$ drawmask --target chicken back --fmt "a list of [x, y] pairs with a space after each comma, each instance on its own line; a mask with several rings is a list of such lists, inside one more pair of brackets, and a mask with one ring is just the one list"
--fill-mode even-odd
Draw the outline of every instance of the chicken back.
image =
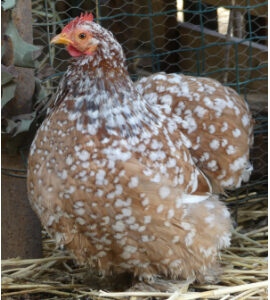
[[201, 170], [207, 175], [211, 182], [215, 192], [222, 192], [226, 189], [234, 189], [240, 186], [243, 181], [247, 182], [253, 169], [249, 159], [249, 150], [253, 143], [253, 121], [248, 107], [245, 101], [233, 89], [224, 86], [216, 80], [208, 78], [188, 76], [181, 74], [173, 74], [158, 73], [142, 78], [136, 82], [136, 88], [145, 99], [152, 105], [160, 105], [164, 114], [169, 118], [174, 118], [174, 114], [182, 120], [178, 124], [178, 130], [185, 134], [187, 138], [186, 145], [189, 149], [193, 159]]

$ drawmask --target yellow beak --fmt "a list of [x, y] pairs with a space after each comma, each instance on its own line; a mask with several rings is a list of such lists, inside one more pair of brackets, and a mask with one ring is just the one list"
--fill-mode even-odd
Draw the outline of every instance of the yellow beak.
[[54, 44], [63, 44], [67, 45], [72, 44], [74, 43], [69, 39], [68, 39], [66, 35], [62, 33], [61, 33], [57, 35], [51, 40], [51, 42], [49, 43]]

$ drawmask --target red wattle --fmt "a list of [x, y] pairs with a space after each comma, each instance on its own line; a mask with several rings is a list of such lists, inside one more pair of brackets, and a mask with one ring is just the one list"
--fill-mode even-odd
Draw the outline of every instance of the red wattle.
[[70, 55], [74, 57], [78, 57], [82, 55], [87, 55], [91, 56], [95, 53], [94, 52], [88, 51], [82, 52], [78, 50], [74, 47], [72, 45], [68, 45], [67, 48], [66, 48]]
[[78, 57], [82, 55], [83, 55], [83, 53], [79, 51], [71, 45], [68, 45], [67, 48], [66, 48], [70, 55], [74, 57]]

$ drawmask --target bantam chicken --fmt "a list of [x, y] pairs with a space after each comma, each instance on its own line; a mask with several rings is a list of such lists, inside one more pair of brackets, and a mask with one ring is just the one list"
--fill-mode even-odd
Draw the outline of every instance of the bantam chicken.
[[125, 58], [121, 47], [110, 32], [94, 22], [91, 14], [85, 14], [71, 21], [51, 42], [65, 44], [70, 55], [74, 57], [60, 83], [52, 106], [37, 133], [30, 149], [28, 168], [28, 191], [31, 204], [47, 231], [56, 241], [58, 245], [64, 245], [74, 256], [79, 263], [88, 264], [92, 269], [108, 274], [132, 273], [135, 277], [148, 282], [154, 281], [157, 277], [186, 279], [194, 277], [198, 280], [206, 280], [216, 267], [216, 258], [220, 249], [229, 245], [231, 224], [230, 215], [227, 209], [212, 192], [211, 184], [205, 175], [195, 164], [187, 146], [187, 137], [178, 129], [183, 119], [175, 114], [169, 117], [164, 113], [164, 107], [157, 104], [153, 105], [138, 92], [128, 74], [125, 65]]
[[240, 187], [242, 181], [247, 182], [253, 169], [249, 159], [249, 150], [253, 143], [253, 121], [248, 107], [246, 103], [233, 89], [224, 86], [216, 80], [208, 78], [187, 76], [178, 74], [157, 73], [143, 78], [136, 82], [136, 88], [143, 97], [149, 102], [151, 106], [160, 105], [167, 118], [172, 118], [175, 113], [181, 120], [178, 124], [178, 128], [187, 138], [185, 143], [198, 167], [205, 173], [210, 180], [213, 187], [214, 192], [221, 193], [228, 189], [234, 189]]

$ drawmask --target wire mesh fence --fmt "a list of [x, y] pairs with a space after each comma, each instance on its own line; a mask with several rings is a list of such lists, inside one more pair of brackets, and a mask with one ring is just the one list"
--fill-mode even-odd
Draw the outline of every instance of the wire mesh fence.
[[214, 78], [238, 91], [249, 103], [256, 121], [254, 146], [251, 152], [251, 159], [254, 165], [253, 180], [245, 189], [247, 193], [254, 183], [266, 184], [267, 180], [267, 53], [267, 1], [255, 0], [206, 0], [202, 1], [186, 0], [145, 0], [141, 1], [101, 0], [73, 0], [69, 1], [61, 0], [34, 0], [32, 4], [34, 39], [34, 44], [43, 46], [43, 52], [39, 58], [40, 62], [36, 72], [49, 94], [54, 91], [61, 76], [67, 67], [69, 57], [63, 47], [51, 47], [49, 43], [51, 37], [60, 32], [64, 25], [82, 12], [91, 11], [95, 17], [95, 21], [112, 31], [122, 46], [126, 55], [128, 70], [134, 80], [152, 73], [162, 71], [169, 73], [174, 72], [197, 76], [205, 76]]

